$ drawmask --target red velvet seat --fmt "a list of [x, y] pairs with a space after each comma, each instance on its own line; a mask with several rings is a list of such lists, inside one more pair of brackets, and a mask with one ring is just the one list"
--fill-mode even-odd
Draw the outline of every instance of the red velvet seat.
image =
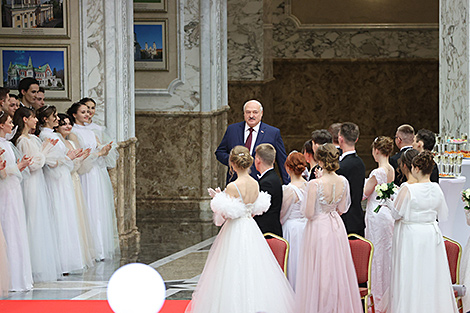
[[[444, 240], [447, 256], [451, 276], [452, 284], [459, 284], [460, 264], [461, 257], [462, 253], [462, 249], [461, 245], [457, 242], [449, 238], [445, 237], [444, 236]], [[459, 312], [463, 313], [463, 308], [462, 301], [461, 297], [458, 296], [457, 291], [454, 290], [454, 292], [456, 299]]]
[[289, 243], [283, 238], [272, 233], [265, 233], [264, 236], [273, 253], [281, 268], [287, 276], [287, 262], [289, 250]]
[[358, 284], [362, 284], [367, 283], [367, 287], [359, 287], [361, 299], [363, 299], [364, 305], [364, 312], [368, 313], [367, 312], [370, 307], [372, 313], [375, 313], [374, 300], [370, 287], [370, 280], [372, 260], [373, 253], [374, 249], [373, 245], [370, 241], [359, 235], [355, 234], [350, 234], [348, 236], [353, 260], [358, 280]]

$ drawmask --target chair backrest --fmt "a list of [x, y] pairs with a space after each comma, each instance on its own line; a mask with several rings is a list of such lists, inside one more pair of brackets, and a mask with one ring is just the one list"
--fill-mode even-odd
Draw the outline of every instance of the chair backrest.
[[264, 235], [268, 244], [270, 247], [276, 259], [284, 273], [287, 273], [287, 261], [289, 249], [289, 245], [287, 241], [283, 238], [272, 233], [265, 233]]
[[444, 240], [446, 251], [447, 257], [449, 265], [450, 272], [451, 274], [452, 284], [459, 284], [459, 275], [460, 261], [462, 249], [461, 245], [457, 242], [449, 238], [445, 237], [444, 236]]
[[365, 283], [370, 280], [370, 269], [372, 260], [373, 250], [373, 244], [368, 240], [356, 234], [348, 235], [351, 252], [359, 284]]

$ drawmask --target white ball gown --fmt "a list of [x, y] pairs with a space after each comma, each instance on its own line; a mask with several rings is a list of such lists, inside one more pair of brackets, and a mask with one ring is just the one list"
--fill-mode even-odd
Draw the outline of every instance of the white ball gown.
[[211, 208], [214, 212], [214, 223], [219, 226], [226, 220], [212, 246], [191, 302], [185, 312], [200, 313], [253, 313], [258, 312], [281, 313], [293, 313], [294, 295], [291, 287], [252, 216], [262, 214], [270, 207], [270, 195], [261, 191], [255, 203], [245, 205], [242, 198], [232, 198], [223, 192], [217, 194], [211, 202]]
[[6, 161], [6, 168], [0, 172], [0, 220], [7, 247], [7, 253], [9, 260], [15, 260], [9, 263], [9, 270], [11, 277], [10, 291], [24, 291], [32, 289], [33, 283], [29, 245], [26, 222], [25, 210], [21, 185], [22, 175], [18, 169], [16, 159], [20, 157], [19, 152], [15, 155], [14, 151], [15, 147], [8, 141], [4, 138], [0, 137], [0, 149], [6, 150], [0, 158]]
[[23, 181], [23, 190], [30, 247], [30, 251], [33, 275], [34, 282], [56, 281], [62, 274], [62, 269], [59, 257], [57, 226], [54, 220], [54, 214], [52, 206], [50, 194], [47, 186], [43, 169], [46, 159], [46, 154], [50, 153], [53, 145], [49, 143], [44, 144], [36, 135], [29, 134], [19, 136], [16, 144], [19, 150], [24, 154], [32, 158], [32, 163], [29, 167], [29, 171], [30, 175], [26, 176]]
[[42, 128], [40, 134], [40, 138], [44, 140], [48, 139], [53, 140], [58, 140], [56, 145], [51, 150], [52, 153], [46, 156], [46, 164], [45, 171], [46, 183], [51, 197], [52, 207], [53, 207], [58, 236], [59, 255], [63, 272], [68, 273], [80, 271], [85, 267], [83, 253], [83, 249], [81, 243], [79, 229], [79, 224], [75, 194], [72, 180], [70, 172], [73, 168], [73, 161], [66, 155], [68, 151], [60, 135], [49, 128]]
[[1, 222], [0, 225], [0, 297], [7, 296], [10, 288], [10, 279], [9, 264], [7, 254], [7, 249], [6, 242], [4, 236], [3, 231], [1, 227]]
[[[374, 246], [374, 252], [372, 261], [371, 276], [371, 290], [373, 295], [377, 313], [386, 312], [389, 302], [389, 292], [391, 276], [391, 257], [393, 232], [395, 220], [393, 218], [390, 211], [387, 207], [383, 206], [378, 213], [373, 212], [381, 202], [375, 198], [378, 196], [375, 190], [368, 196], [365, 218], [366, 227], [365, 232], [365, 238], [371, 241]], [[369, 179], [374, 176], [378, 185], [387, 183], [387, 174], [385, 168], [376, 168], [370, 174]]]
[[280, 218], [282, 226], [283, 237], [289, 242], [289, 253], [287, 265], [287, 277], [295, 292], [297, 265], [300, 253], [300, 248], [302, 243], [304, 230], [307, 220], [300, 209], [303, 199], [307, 183], [306, 181], [300, 189], [291, 183], [287, 185], [283, 185], [283, 201], [281, 209]]
[[102, 147], [98, 141], [94, 132], [85, 126], [74, 124], [72, 132], [77, 138], [80, 148], [84, 149], [91, 148], [91, 156], [94, 160], [93, 165], [88, 172], [80, 173], [80, 178], [85, 199], [88, 211], [89, 224], [93, 234], [94, 246], [96, 250], [97, 259], [107, 259], [119, 254], [119, 241], [117, 229], [116, 214], [114, 206], [114, 198], [112, 184], [107, 169], [107, 164], [114, 163], [106, 160], [113, 156], [103, 157], [96, 157]]
[[452, 286], [448, 262], [443, 237], [436, 221], [438, 219], [443, 221], [447, 218], [448, 210], [443, 193], [437, 183], [429, 182], [425, 183], [402, 184], [397, 196], [393, 203], [392, 216], [397, 220], [394, 229], [392, 252], [392, 264], [390, 298], [391, 304], [389, 312], [394, 313], [415, 312], [438, 313], [452, 313], [457, 312], [456, 303]]

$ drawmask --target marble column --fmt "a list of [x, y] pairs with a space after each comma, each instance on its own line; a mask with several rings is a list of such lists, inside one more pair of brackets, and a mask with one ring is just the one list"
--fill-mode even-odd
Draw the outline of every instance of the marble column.
[[469, 85], [470, 81], [469, 72], [470, 59], [469, 42], [470, 34], [468, 22], [469, 14], [469, 1], [465, 0], [440, 0], [440, 42], [439, 46], [440, 52], [440, 95], [439, 99], [440, 109], [440, 132], [455, 136], [459, 136], [462, 133], [469, 133], [469, 119], [470, 92]]
[[94, 121], [107, 127], [107, 131], [118, 145], [120, 155], [116, 168], [112, 169], [110, 173], [114, 188], [116, 213], [122, 253], [125, 257], [128, 251], [138, 249], [139, 235], [136, 225], [135, 182], [135, 127], [133, 39], [133, 1], [123, 0], [81, 0], [81, 96], [94, 98], [97, 103]]
[[[214, 152], [222, 137], [226, 127], [227, 112], [227, 11], [226, 0], [177, 0], [170, 3], [174, 8], [175, 16], [172, 17], [173, 8], [169, 7], [169, 25], [176, 19], [176, 38], [170, 38], [170, 44], [176, 40], [178, 59], [170, 65], [170, 71], [177, 67], [177, 77], [166, 87], [158, 89], [144, 88], [138, 85], [136, 89], [136, 133], [139, 140], [137, 148], [137, 208], [138, 221], [142, 235], [142, 251], [156, 250], [164, 256], [213, 236], [217, 232], [211, 221], [212, 213], [209, 207], [210, 198], [207, 192], [208, 187], [223, 186], [225, 173], [215, 158]], [[167, 252], [162, 250], [161, 240], [173, 243]], [[158, 82], [166, 73], [154, 72], [152, 78]], [[137, 72], [135, 77], [139, 78], [141, 73]]]

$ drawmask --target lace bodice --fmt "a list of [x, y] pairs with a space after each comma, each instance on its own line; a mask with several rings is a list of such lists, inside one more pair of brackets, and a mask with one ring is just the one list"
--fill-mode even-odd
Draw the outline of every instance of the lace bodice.
[[336, 211], [340, 213], [345, 213], [349, 208], [351, 202], [350, 198], [349, 185], [348, 181], [341, 175], [341, 182], [337, 182], [334, 184], [325, 184], [322, 179], [316, 179], [309, 182], [305, 199], [301, 207], [301, 211], [305, 214], [306, 217], [310, 219], [320, 214], [327, 214]]
[[224, 192], [220, 192], [211, 200], [211, 208], [214, 213], [213, 217], [214, 223], [218, 226], [222, 225], [226, 219], [249, 218], [253, 215], [259, 215], [267, 211], [270, 206], [271, 196], [265, 192], [260, 192], [257, 199], [254, 203], [246, 204], [243, 201], [241, 197], [237, 198], [234, 198], [228, 195]]

